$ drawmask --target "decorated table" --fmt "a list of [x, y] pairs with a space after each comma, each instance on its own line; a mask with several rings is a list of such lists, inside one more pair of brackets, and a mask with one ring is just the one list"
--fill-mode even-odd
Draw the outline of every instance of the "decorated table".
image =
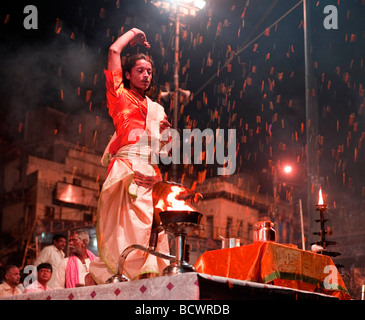
[[342, 279], [335, 265], [330, 257], [323, 255], [298, 249], [296, 246], [279, 244], [271, 241], [263, 241], [251, 244], [233, 248], [208, 251], [202, 254], [195, 265], [197, 272], [205, 274], [265, 284], [269, 284], [316, 293], [321, 293], [333, 296], [343, 300], [351, 299]]

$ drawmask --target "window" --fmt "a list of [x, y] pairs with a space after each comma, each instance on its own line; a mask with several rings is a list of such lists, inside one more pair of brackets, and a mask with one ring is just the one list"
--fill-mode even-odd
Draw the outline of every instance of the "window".
[[238, 220], [237, 223], [237, 238], [242, 238], [243, 236], [243, 222], [242, 220]]
[[214, 219], [213, 215], [208, 215], [210, 216], [206, 216], [206, 237], [209, 238], [214, 238]]
[[77, 186], [81, 186], [81, 179], [73, 178], [73, 185]]
[[53, 219], [54, 218], [55, 208], [50, 206], [46, 206], [45, 218]]
[[247, 226], [247, 239], [251, 239], [252, 241], [253, 237], [253, 225], [250, 223], [248, 223]]
[[226, 238], [230, 238], [230, 235], [232, 231], [231, 229], [232, 227], [232, 223], [233, 221], [231, 217], [227, 217], [226, 232]]

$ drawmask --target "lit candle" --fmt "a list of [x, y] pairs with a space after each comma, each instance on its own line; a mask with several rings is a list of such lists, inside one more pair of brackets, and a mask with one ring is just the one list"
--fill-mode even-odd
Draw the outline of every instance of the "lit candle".
[[318, 205], [323, 205], [324, 203], [322, 194], [322, 190], [320, 187], [319, 192], [319, 196]]
[[319, 197], [318, 204], [316, 206], [316, 210], [318, 210], [322, 211], [327, 209], [327, 205], [324, 202], [322, 193], [322, 189], [320, 187], [319, 192]]

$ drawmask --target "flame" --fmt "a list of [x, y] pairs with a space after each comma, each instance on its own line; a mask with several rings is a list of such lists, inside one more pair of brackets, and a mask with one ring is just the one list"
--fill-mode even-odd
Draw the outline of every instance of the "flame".
[[184, 200], [180, 200], [176, 199], [177, 196], [183, 192], [184, 192], [184, 189], [179, 187], [180, 186], [173, 186], [171, 187], [171, 191], [167, 196], [166, 202], [162, 199], [160, 199], [155, 207], [160, 209], [163, 211], [175, 211], [173, 210], [180, 211], [194, 211], [194, 209], [190, 206], [186, 204]]
[[324, 203], [322, 194], [322, 190], [320, 187], [319, 192], [319, 198], [318, 205], [323, 205]]

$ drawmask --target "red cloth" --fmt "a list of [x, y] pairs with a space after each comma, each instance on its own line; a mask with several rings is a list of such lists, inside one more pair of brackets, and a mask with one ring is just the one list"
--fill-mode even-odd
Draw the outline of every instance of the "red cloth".
[[[68, 260], [66, 268], [66, 288], [75, 288], [77, 283], [79, 283], [79, 273], [77, 263], [77, 259], [80, 259], [74, 255], [71, 255]], [[87, 254], [90, 261], [96, 260], [97, 258], [91, 251], [87, 250]]]
[[[342, 279], [338, 271], [330, 257], [298, 249], [293, 246], [280, 244], [273, 242], [266, 241], [229, 249], [215, 250], [205, 252], [198, 260], [195, 265], [197, 272], [219, 276], [262, 283], [267, 283], [306, 291], [323, 293], [335, 296], [341, 299], [350, 299], [350, 296]], [[330, 284], [333, 280], [334, 289], [327, 289], [325, 284], [326, 278]]]
[[130, 132], [135, 129], [140, 129], [140, 135], [142, 135], [146, 128], [147, 102], [146, 97], [139, 96], [139, 94], [124, 87], [123, 80], [123, 73], [122, 68], [114, 71], [104, 70], [106, 78], [106, 84], [107, 106], [109, 110], [109, 114], [112, 118], [116, 130], [117, 136], [116, 140], [111, 145], [109, 150], [111, 155], [115, 155], [122, 146], [135, 143], [139, 140], [139, 136], [133, 137], [129, 137]]

